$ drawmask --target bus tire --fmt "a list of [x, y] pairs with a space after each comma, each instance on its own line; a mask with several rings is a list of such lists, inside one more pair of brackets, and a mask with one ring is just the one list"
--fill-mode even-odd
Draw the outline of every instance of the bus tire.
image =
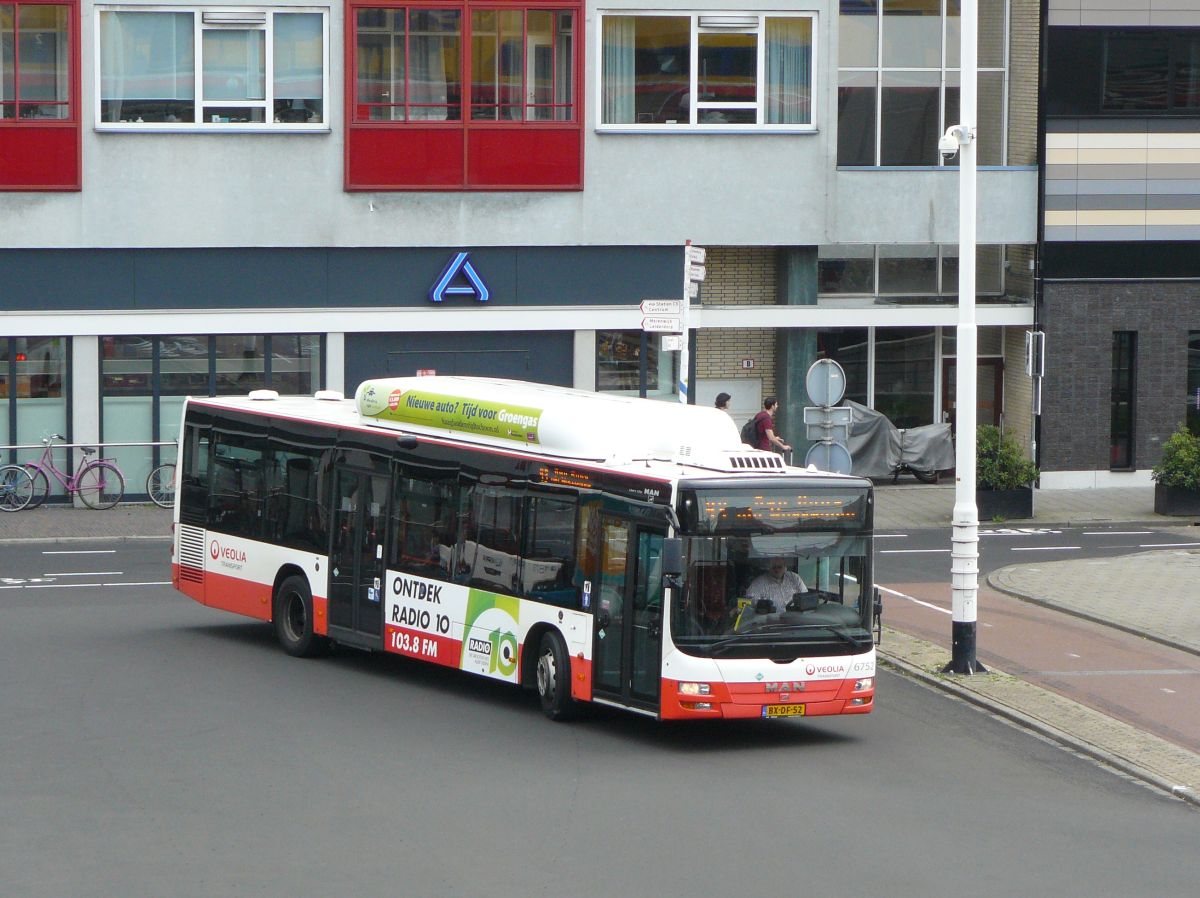
[[548, 718], [555, 721], [566, 721], [576, 716], [578, 708], [571, 696], [570, 683], [570, 659], [565, 645], [561, 637], [556, 631], [548, 630], [541, 637], [536, 667], [536, 686], [542, 709]]
[[274, 598], [273, 609], [273, 623], [276, 636], [282, 648], [290, 655], [298, 657], [313, 657], [325, 653], [328, 647], [328, 639], [314, 633], [313, 626], [314, 617], [312, 595], [307, 580], [302, 576], [294, 575], [286, 578], [281, 582]]

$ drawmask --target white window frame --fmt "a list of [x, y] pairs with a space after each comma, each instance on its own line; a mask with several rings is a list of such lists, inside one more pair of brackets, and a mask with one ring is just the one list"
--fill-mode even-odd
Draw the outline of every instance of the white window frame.
[[[940, 22], [941, 40], [941, 59], [939, 67], [897, 66], [884, 66], [883, 61], [884, 39], [884, 23], [883, 0], [879, 0], [876, 9], [876, 45], [874, 66], [841, 66], [835, 74], [839, 87], [841, 72], [873, 73], [875, 77], [875, 137], [874, 160], [871, 165], [838, 165], [848, 170], [859, 170], [869, 168], [900, 169], [933, 168], [949, 168], [957, 170], [959, 164], [957, 156], [949, 160], [939, 156], [939, 160], [915, 165], [885, 165], [881, 163], [882, 141], [882, 95], [885, 75], [892, 73], [937, 73], [939, 77], [939, 124], [938, 135], [944, 134], [947, 128], [956, 123], [946, 121], [946, 93], [952, 77], [957, 76], [961, 87], [961, 59], [958, 66], [949, 66], [947, 41], [948, 17], [946, 0], [941, 0]], [[1001, 161], [998, 166], [979, 166], [983, 168], [1008, 167], [1012, 34], [1012, 0], [1005, 0], [1003, 20], [1003, 37], [1002, 63], [1000, 67], [977, 67], [977, 74], [1000, 74], [1002, 79], [1001, 96]], [[840, 15], [836, 5], [833, 14]]]
[[[594, 38], [595, 79], [594, 106], [597, 132], [655, 134], [777, 133], [782, 134], [817, 133], [820, 108], [819, 16], [815, 10], [744, 10], [598, 9]], [[690, 22], [690, 95], [697, 97], [699, 34], [742, 32], [757, 34], [757, 89], [755, 103], [714, 102], [698, 101], [689, 105], [690, 121], [681, 123], [633, 123], [611, 124], [603, 123], [603, 19], [608, 16], [689, 18]], [[766, 18], [797, 18], [811, 20], [810, 74], [810, 122], [806, 124], [766, 124]], [[708, 108], [756, 108], [756, 124], [701, 124], [696, 121], [698, 112]], [[757, 18], [757, 26], [753, 28], [700, 27], [700, 18], [727, 19]]]
[[[331, 133], [330, 58], [330, 8], [305, 6], [245, 6], [239, 7], [196, 5], [171, 6], [115, 4], [95, 6], [93, 19], [94, 129], [105, 132], [159, 132], [194, 133], [229, 132], [252, 133]], [[188, 13], [193, 14], [195, 106], [198, 122], [108, 122], [102, 120], [101, 75], [101, 40], [100, 14], [105, 12]], [[323, 121], [314, 123], [271, 121], [274, 99], [274, 15], [279, 14], [301, 14], [320, 14], [322, 22], [322, 93]], [[203, 93], [203, 36], [205, 31], [256, 30], [265, 31], [264, 100], [205, 100]], [[228, 107], [232, 106], [264, 108], [264, 122], [214, 122], [206, 120], [205, 109], [210, 106]], [[240, 22], [204, 23], [204, 13], [245, 14], [265, 13], [265, 22], [262, 26]]]

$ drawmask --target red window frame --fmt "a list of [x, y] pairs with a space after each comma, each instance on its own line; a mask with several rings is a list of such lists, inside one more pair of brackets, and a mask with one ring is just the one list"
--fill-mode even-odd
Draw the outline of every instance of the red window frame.
[[[81, 189], [80, 57], [80, 1], [73, 0], [0, 0], [0, 5], [14, 7], [13, 98], [5, 98], [4, 105], [15, 106], [16, 117], [7, 118], [0, 116], [0, 191], [76, 191]], [[55, 6], [67, 8], [67, 31], [67, 117], [55, 119], [21, 118], [21, 105], [55, 105], [58, 101], [22, 101], [20, 95], [20, 52], [19, 25], [21, 7]]]
[[[347, 0], [345, 19], [345, 130], [344, 186], [346, 190], [582, 190], [583, 112], [584, 4], [578, 0], [524, 0], [518, 3], [493, 0], [415, 0]], [[358, 102], [357, 46], [359, 9], [457, 10], [460, 18], [459, 118], [448, 120], [410, 120], [370, 121], [367, 111], [382, 104]], [[483, 10], [522, 10], [523, 47], [527, 47], [529, 11], [573, 12], [570, 118], [562, 120], [526, 119], [528, 102], [522, 98], [520, 120], [473, 119], [472, 13]], [[406, 94], [403, 102], [382, 105], [412, 107], [405, 78]], [[522, 97], [526, 86], [522, 75]]]

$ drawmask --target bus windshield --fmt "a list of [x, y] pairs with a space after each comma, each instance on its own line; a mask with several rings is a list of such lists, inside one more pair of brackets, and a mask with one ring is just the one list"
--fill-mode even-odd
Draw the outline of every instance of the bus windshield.
[[793, 654], [855, 653], [870, 648], [869, 543], [868, 537], [835, 532], [810, 532], [789, 534], [711, 535], [684, 537], [685, 574], [683, 588], [675, 590], [670, 622], [673, 641], [682, 651], [697, 655], [771, 656], [796, 650]]

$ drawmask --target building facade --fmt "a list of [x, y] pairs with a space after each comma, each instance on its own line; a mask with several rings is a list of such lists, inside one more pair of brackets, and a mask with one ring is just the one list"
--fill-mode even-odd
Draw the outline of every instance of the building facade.
[[[685, 240], [708, 248], [707, 278], [691, 309], [693, 402], [731, 391], [736, 416], [750, 415], [770, 392], [782, 397], [781, 432], [801, 447], [804, 372], [815, 358], [835, 357], [848, 369], [849, 393], [907, 427], [953, 417], [957, 277], [957, 167], [938, 156], [937, 139], [958, 116], [957, 0], [777, 0], [744, 8], [718, 3], [447, 2], [231, 5], [24, 0], [0, 5], [0, 316], [0, 446], [26, 446], [55, 431], [81, 442], [151, 442], [173, 439], [184, 394], [353, 388], [367, 376], [424, 372], [507, 375], [674, 400], [678, 357], [641, 330], [640, 301], [681, 296]], [[1037, 224], [1037, 5], [1029, 0], [980, 0], [979, 416], [1030, 439], [1033, 424], [1022, 358], [1025, 331], [1032, 327]], [[117, 447], [132, 485], [155, 458], [142, 447]]]
[[1045, 136], [1040, 323], [1046, 334], [1046, 371], [1040, 438], [1044, 486], [1101, 486], [1149, 483], [1150, 469], [1161, 459], [1161, 445], [1182, 422], [1200, 433], [1200, 6], [1153, 0], [1129, 0], [1116, 5], [1095, 0], [1048, 0], [1045, 42]]

